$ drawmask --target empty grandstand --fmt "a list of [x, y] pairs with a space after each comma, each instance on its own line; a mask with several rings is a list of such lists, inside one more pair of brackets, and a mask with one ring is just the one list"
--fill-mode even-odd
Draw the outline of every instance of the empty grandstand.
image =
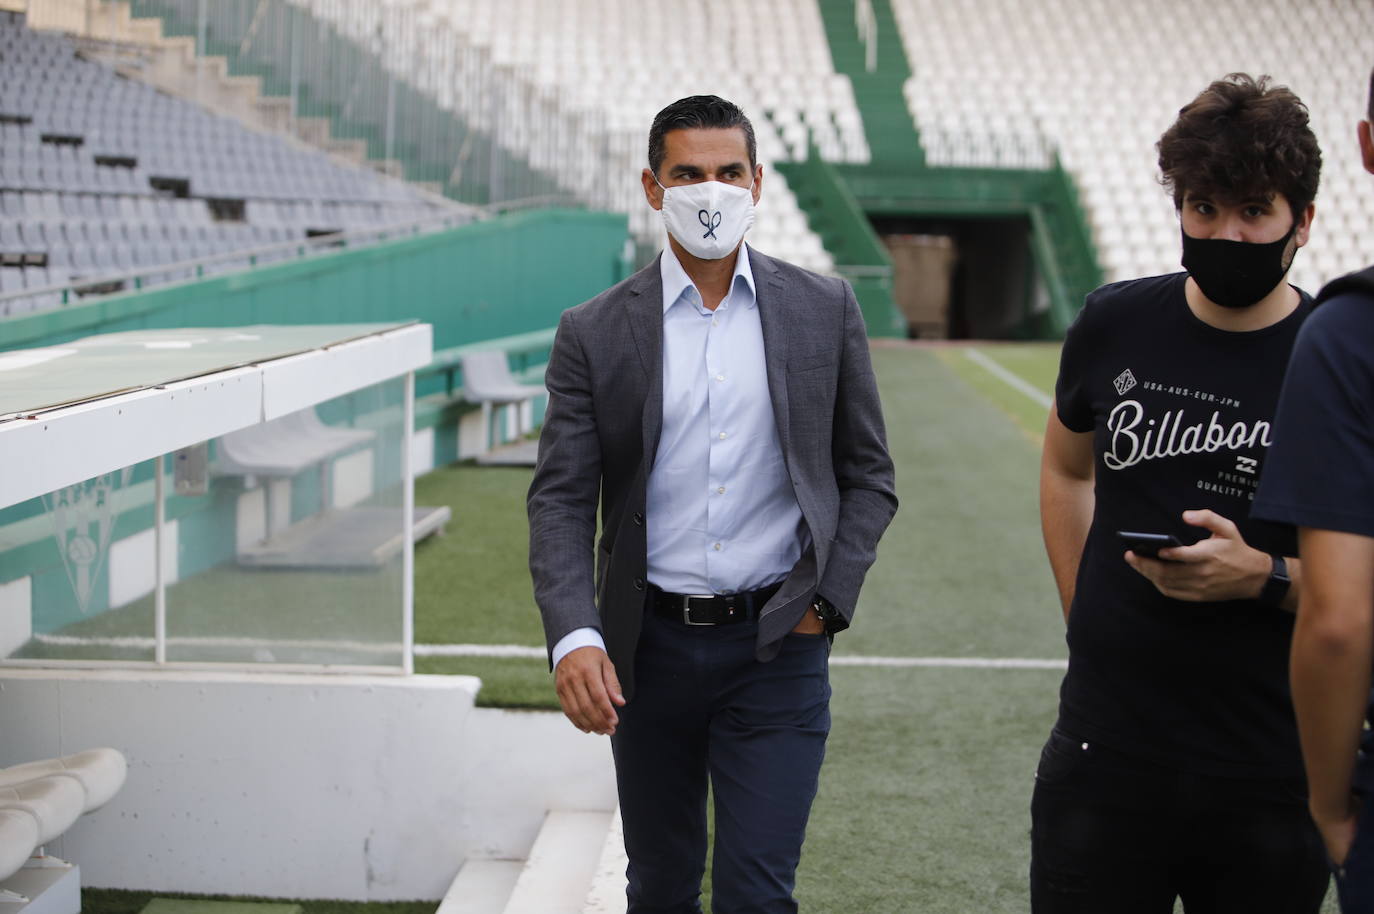
[[[265, 91], [288, 93], [298, 114], [329, 118], [334, 136], [365, 138], [373, 158], [394, 163], [409, 179], [431, 181], [458, 199], [483, 205], [527, 197], [558, 198], [627, 213], [644, 261], [662, 245], [662, 226], [644, 206], [635, 173], [642, 167], [645, 126], [662, 106], [685, 93], [711, 92], [733, 98], [754, 112], [761, 160], [771, 168], [755, 241], [760, 248], [816, 269], [830, 270], [835, 262], [809, 227], [782, 175], [771, 171], [772, 162], [806, 157], [810, 142], [838, 161], [867, 161], [866, 141], [847, 78], [834, 72], [816, 4], [757, 3], [736, 12], [746, 18], [712, 54], [733, 62], [729, 69], [703, 65], [698, 55], [726, 14], [725, 6], [691, 14], [687, 5], [568, 4], [548, 0], [387, 5], [360, 0], [218, 2], [204, 7], [195, 0], [138, 0], [134, 13], [160, 17], [166, 34], [196, 36], [203, 46], [228, 58], [232, 72], [261, 76]], [[381, 62], [371, 81], [359, 74]], [[401, 85], [388, 95], [388, 75]], [[339, 58], [357, 62], [342, 68]]]
[[[943, 314], [928, 328], [937, 335], [1022, 335], [1060, 332], [1086, 290], [1098, 281], [1177, 268], [1177, 226], [1170, 202], [1156, 184], [1152, 144], [1174, 111], [1211, 79], [1236, 69], [1270, 73], [1305, 97], [1328, 157], [1313, 244], [1295, 264], [1294, 279], [1310, 289], [1361, 261], [1355, 239], [1374, 223], [1374, 191], [1358, 179], [1354, 157], [1342, 154], [1365, 61], [1374, 9], [1356, 0], [1320, 0], [1289, 18], [1284, 0], [1218, 5], [1215, 21], [1236, 21], [1203, 44], [1184, 0], [1153, 6], [1099, 2], [1068, 8], [1059, 0], [943, 4], [928, 0], [771, 0], [750, 4], [439, 0], [391, 5], [360, 0], [136, 0], [129, 9], [157, 24], [163, 47], [187, 35], [202, 60], [180, 86], [161, 77], [151, 50], [118, 78], [79, 55], [67, 38], [23, 32], [12, 19], [3, 34], [3, 255], [0, 294], [328, 231], [421, 217], [441, 209], [434, 198], [333, 161], [313, 160], [287, 139], [238, 128], [187, 101], [204, 98], [203, 61], [215, 59], [239, 80], [251, 76], [264, 98], [286, 98], [288, 131], [332, 148], [351, 141], [380, 169], [477, 205], [570, 204], [627, 213], [641, 264], [662, 244], [662, 229], [633, 179], [643, 160], [643, 127], [665, 102], [692, 92], [721, 93], [753, 113], [768, 184], [752, 241], [761, 249], [818, 270], [842, 272], [856, 282], [874, 333], [903, 332], [903, 320], [889, 321], [894, 251], [899, 287], [915, 262], [930, 263], [951, 292]], [[51, 293], [8, 303], [12, 313], [59, 300]], [[1008, 273], [1002, 288], [982, 282], [994, 267]], [[151, 91], [136, 78], [183, 95], [182, 102]]]
[[59, 305], [85, 294], [119, 291], [175, 279], [186, 279], [295, 255], [307, 239], [410, 223], [455, 224], [471, 217], [453, 203], [366, 169], [346, 164], [280, 136], [267, 135], [118, 75], [107, 66], [85, 59], [69, 37], [26, 29], [21, 15], [0, 12], [0, 314], [16, 315]]
[[1188, 0], [1145, 3], [991, 0], [957, 5], [935, 0], [891, 0], [912, 73], [904, 88], [928, 163], [945, 166], [1005, 166], [1043, 157], [1054, 149], [1075, 178], [1091, 220], [1102, 265], [1111, 280], [1179, 270], [1179, 228], [1172, 201], [1158, 186], [1154, 144], [1183, 105], [1212, 81], [1233, 70], [1268, 75], [1293, 89], [1307, 105], [1325, 156], [1312, 242], [1294, 262], [1292, 281], [1312, 291], [1334, 276], [1361, 267], [1371, 252], [1358, 249], [1359, 238], [1374, 235], [1374, 190], [1353, 154], [1354, 122], [1361, 117], [1360, 92], [1374, 60], [1374, 6], [1362, 0], [1318, 0], [1306, 4], [1275, 0], [1215, 0], [1202, 8]]

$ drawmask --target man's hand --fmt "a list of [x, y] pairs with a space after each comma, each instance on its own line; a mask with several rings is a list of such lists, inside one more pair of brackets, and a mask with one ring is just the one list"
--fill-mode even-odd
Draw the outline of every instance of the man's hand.
[[1314, 819], [1331, 861], [1338, 866], [1344, 865], [1356, 833], [1357, 817], [1357, 808], [1352, 803], [1352, 808], [1341, 817], [1323, 820], [1314, 814]]
[[1210, 510], [1193, 510], [1182, 513], [1184, 523], [1211, 531], [1211, 536], [1192, 545], [1159, 549], [1159, 560], [1138, 555], [1132, 551], [1125, 552], [1125, 560], [1131, 567], [1151, 581], [1161, 593], [1171, 598], [1188, 601], [1214, 601], [1257, 598], [1274, 567], [1270, 555], [1247, 545], [1232, 521]]
[[798, 634], [818, 635], [825, 633], [825, 626], [816, 612], [812, 609], [808, 608], [802, 619], [794, 628], [792, 632]]
[[613, 665], [605, 651], [597, 647], [582, 647], [567, 654], [559, 663], [555, 671], [556, 690], [565, 715], [582, 732], [612, 735], [618, 723], [615, 707], [623, 707], [626, 703]]

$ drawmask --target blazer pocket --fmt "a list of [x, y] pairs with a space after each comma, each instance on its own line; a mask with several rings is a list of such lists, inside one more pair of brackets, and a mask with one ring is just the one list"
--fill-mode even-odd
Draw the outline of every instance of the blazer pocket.
[[835, 359], [829, 355], [815, 359], [808, 359], [795, 362], [789, 361], [787, 370], [791, 374], [799, 374], [818, 371], [831, 368], [835, 365]]

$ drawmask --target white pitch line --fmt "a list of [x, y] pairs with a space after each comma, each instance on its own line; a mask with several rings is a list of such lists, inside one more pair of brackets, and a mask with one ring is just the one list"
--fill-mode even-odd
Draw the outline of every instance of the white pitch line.
[[[958, 657], [898, 657], [840, 655], [831, 657], [830, 664], [836, 666], [896, 668], [1054, 669], [1066, 669], [1067, 661], [1059, 659]], [[284, 648], [319, 650], [346, 650], [352, 652], [398, 652], [401, 645], [371, 642], [312, 640], [280, 640], [227, 637], [175, 637], [167, 639], [170, 647], [189, 647]], [[418, 657], [474, 657], [547, 659], [545, 648], [520, 645], [463, 644], [416, 644], [413, 653]], [[153, 638], [136, 636], [88, 637], [48, 634], [37, 634], [33, 640], [53, 646], [88, 646], [151, 649], [156, 645]]]
[[1017, 375], [1011, 372], [977, 349], [970, 348], [964, 350], [966, 357], [1015, 389], [1024, 394], [1042, 407], [1047, 409], [1053, 404], [1053, 398]]
[[548, 659], [548, 653], [544, 648], [512, 645], [458, 644], [416, 644], [413, 653], [418, 657], [484, 657]]
[[[319, 639], [304, 640], [206, 636], [202, 637], [169, 637], [165, 641], [169, 647], [287, 648], [310, 650], [345, 650], [353, 652], [398, 653], [401, 649], [401, 643], [371, 642]], [[148, 636], [124, 636], [90, 637], [42, 633], [33, 635], [34, 642], [58, 647], [87, 646], [150, 650], [156, 647], [156, 639]]]
[[936, 667], [941, 668], [1008, 669], [1046, 669], [1063, 670], [1067, 668], [1067, 661], [1059, 659], [1020, 658], [942, 657], [888, 657], [840, 655], [830, 657], [830, 665], [837, 666], [902, 668]]

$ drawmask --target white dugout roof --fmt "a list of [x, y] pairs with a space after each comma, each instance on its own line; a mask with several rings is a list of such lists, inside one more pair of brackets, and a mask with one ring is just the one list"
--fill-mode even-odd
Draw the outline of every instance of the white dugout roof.
[[412, 323], [169, 329], [132, 331], [94, 336], [57, 346], [0, 352], [0, 507], [12, 505], [74, 483], [255, 424], [265, 422], [421, 368], [432, 359], [432, 328], [427, 324]]

